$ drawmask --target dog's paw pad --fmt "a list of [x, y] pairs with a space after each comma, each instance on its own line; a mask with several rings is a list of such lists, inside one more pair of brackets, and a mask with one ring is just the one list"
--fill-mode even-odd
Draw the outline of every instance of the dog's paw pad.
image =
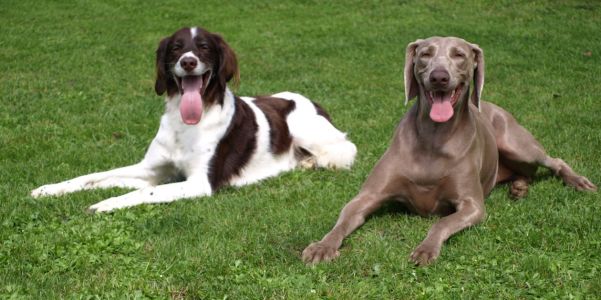
[[422, 243], [411, 253], [410, 257], [410, 261], [419, 266], [425, 266], [430, 264], [435, 261], [438, 257], [440, 253], [440, 248], [438, 247]]
[[317, 242], [309, 245], [302, 253], [302, 257], [303, 261], [307, 264], [316, 264], [323, 261], [330, 261], [334, 259], [340, 255], [339, 251], [336, 248]]
[[515, 199], [523, 198], [527, 195], [529, 186], [528, 184], [529, 183], [524, 180], [516, 180], [511, 183], [510, 190], [510, 195]]

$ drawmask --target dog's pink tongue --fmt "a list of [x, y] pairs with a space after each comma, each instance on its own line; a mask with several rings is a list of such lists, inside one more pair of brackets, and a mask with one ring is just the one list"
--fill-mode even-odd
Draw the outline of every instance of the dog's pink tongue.
[[453, 116], [454, 112], [451, 102], [451, 96], [447, 93], [435, 92], [432, 96], [433, 101], [431, 106], [430, 117], [434, 122], [442, 123], [447, 121]]
[[182, 85], [183, 93], [180, 104], [180, 112], [182, 119], [185, 124], [192, 125], [197, 124], [200, 120], [202, 113], [202, 100], [201, 96], [202, 78], [201, 76], [187, 76], [182, 79]]

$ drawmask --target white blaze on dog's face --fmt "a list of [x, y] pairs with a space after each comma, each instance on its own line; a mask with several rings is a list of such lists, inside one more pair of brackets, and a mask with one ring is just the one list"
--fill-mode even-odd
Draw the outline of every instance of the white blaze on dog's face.
[[157, 94], [162, 94], [166, 91], [170, 99], [180, 99], [179, 105], [182, 121], [189, 125], [197, 124], [200, 120], [204, 108], [216, 103], [221, 103], [227, 82], [237, 74], [237, 65], [234, 53], [219, 35], [213, 34], [196, 27], [184, 28], [176, 32], [171, 36], [162, 40], [157, 51], [157, 80], [155, 86]]
[[[445, 122], [453, 117], [455, 108], [459, 100], [466, 98], [472, 78], [475, 82], [475, 104], [479, 107], [479, 97], [483, 84], [483, 63], [482, 52], [478, 46], [458, 38], [448, 37], [434, 37], [424, 40], [419, 40], [413, 43], [409, 44], [405, 72], [406, 80], [412, 80], [416, 82], [406, 82], [406, 89], [412, 88], [417, 89], [419, 84], [430, 107], [430, 118], [436, 122]], [[407, 97], [416, 95], [418, 91], [411, 91]], [[481, 80], [477, 79], [476, 75], [480, 75]], [[480, 60], [482, 66], [478, 66]]]

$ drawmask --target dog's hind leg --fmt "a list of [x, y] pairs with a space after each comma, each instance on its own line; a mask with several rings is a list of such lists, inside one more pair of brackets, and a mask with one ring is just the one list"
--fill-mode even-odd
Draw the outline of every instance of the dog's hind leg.
[[357, 150], [355, 145], [347, 139], [345, 134], [339, 131], [330, 123], [326, 121], [320, 122], [322, 120], [315, 120], [314, 123], [320, 123], [320, 129], [316, 128], [311, 134], [308, 130], [305, 136], [294, 136], [295, 144], [308, 151], [314, 158], [307, 161], [314, 162], [317, 167], [340, 169], [348, 169], [353, 165]]
[[550, 157], [539, 142], [507, 112], [500, 107], [487, 103], [484, 110], [489, 116], [494, 127], [499, 154], [499, 160], [502, 165], [514, 172], [514, 179], [521, 181], [517, 184], [522, 186], [527, 183], [528, 179], [534, 175], [538, 166], [542, 166], [548, 168], [556, 175], [562, 178], [564, 183], [581, 191], [596, 191], [598, 188], [585, 177], [574, 172], [570, 166], [561, 159]]
[[305, 157], [301, 162], [315, 164], [317, 167], [349, 169], [353, 163], [357, 151], [356, 147], [346, 136], [346, 134], [337, 129], [329, 120], [327, 114], [320, 108], [308, 99], [301, 95], [292, 93], [281, 93], [273, 96], [293, 100], [296, 104], [295, 110], [289, 114], [287, 121], [294, 145], [308, 152], [314, 159]]
[[541, 161], [538, 161], [539, 164], [548, 168], [553, 171], [556, 175], [560, 176], [566, 184], [575, 188], [580, 191], [596, 191], [597, 187], [585, 177], [574, 172], [570, 166], [561, 159], [557, 158], [553, 158], [549, 156], [545, 156]]

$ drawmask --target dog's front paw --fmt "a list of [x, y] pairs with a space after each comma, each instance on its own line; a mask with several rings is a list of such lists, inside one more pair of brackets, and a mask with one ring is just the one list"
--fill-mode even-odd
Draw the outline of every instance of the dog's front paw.
[[309, 245], [302, 253], [302, 257], [303, 261], [307, 264], [315, 264], [324, 261], [330, 261], [334, 259], [340, 255], [339, 251], [334, 247], [325, 244], [321, 242], [316, 242]]
[[97, 203], [91, 206], [87, 209], [87, 212], [92, 213], [110, 212], [111, 211], [125, 207], [118, 199], [117, 197], [113, 197]]
[[47, 184], [49, 185], [44, 185], [35, 189], [31, 192], [31, 196], [35, 198], [50, 196], [55, 196], [60, 195], [65, 193], [64, 188], [59, 184]]
[[440, 253], [440, 247], [424, 241], [412, 252], [410, 256], [410, 260], [414, 263], [419, 266], [425, 266], [435, 261]]

